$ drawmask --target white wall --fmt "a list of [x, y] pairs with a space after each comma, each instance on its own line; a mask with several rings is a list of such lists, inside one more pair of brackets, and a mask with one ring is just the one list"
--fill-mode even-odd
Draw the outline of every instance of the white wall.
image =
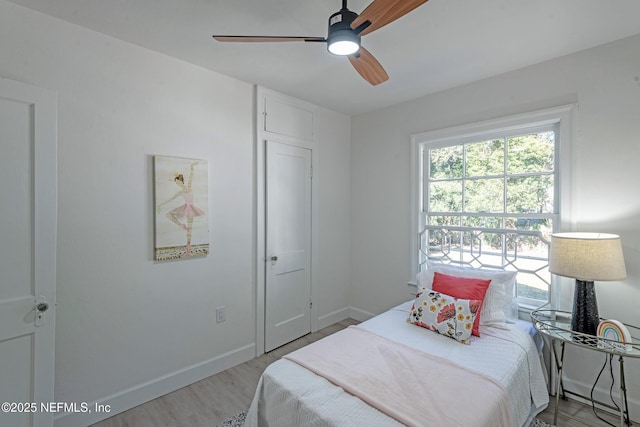
[[[29, 10], [0, 0], [0, 76], [55, 90], [58, 95], [58, 183], [59, 187], [56, 361], [55, 400], [63, 402], [105, 401], [120, 410], [252, 357], [255, 353], [255, 188], [254, 155], [255, 143], [254, 86]], [[209, 206], [203, 207], [210, 217], [210, 253], [207, 257], [163, 263], [153, 262], [153, 234], [152, 155], [164, 155], [207, 159], [209, 163]], [[321, 173], [327, 181], [320, 185], [320, 242], [318, 315], [322, 317], [347, 307], [349, 220], [349, 166], [350, 118], [320, 108]], [[58, 420], [57, 425], [86, 425], [90, 419], [76, 417]], [[226, 305], [226, 322], [216, 324], [213, 308]]]
[[[640, 119], [640, 35], [613, 43], [363, 115], [352, 119], [352, 270], [351, 305], [374, 314], [408, 298], [406, 282], [412, 278], [409, 262], [410, 252], [410, 138], [411, 134], [577, 102], [578, 107], [575, 117], [574, 188], [577, 204], [574, 209], [576, 230], [611, 232], [621, 234], [629, 278], [619, 283], [596, 283], [601, 316], [618, 319], [631, 324], [640, 324], [640, 311], [637, 307], [640, 296], [640, 200], [636, 193], [640, 178]], [[601, 356], [577, 355], [567, 367], [568, 377], [589, 387], [595, 378], [591, 373], [602, 364]], [[634, 397], [636, 419], [640, 419], [640, 364], [635, 360], [628, 360], [627, 365], [629, 395]], [[570, 310], [573, 285], [569, 281], [569, 289], [564, 294], [563, 308]]]
[[314, 266], [315, 273], [320, 278], [321, 284], [316, 291], [314, 298], [320, 309], [318, 327], [322, 328], [349, 317], [349, 313], [347, 305], [350, 280], [350, 230], [351, 188], [350, 184], [351, 148], [351, 121], [350, 117], [322, 108], [317, 108], [317, 115], [319, 126], [319, 163], [317, 172], [314, 165], [314, 176], [319, 179], [319, 211], [319, 265]]
[[[253, 199], [253, 90], [252, 86], [54, 19], [5, 3], [0, 3], [0, 73], [6, 77], [53, 89], [58, 92], [58, 184], [59, 188], [56, 362], [55, 398], [65, 402], [98, 400], [253, 343], [255, 327], [245, 319], [253, 304], [252, 243]], [[156, 154], [208, 159], [210, 192], [209, 201], [211, 254], [207, 257], [177, 262], [155, 263], [153, 257], [152, 156]], [[211, 307], [226, 305], [227, 321], [217, 325]]]

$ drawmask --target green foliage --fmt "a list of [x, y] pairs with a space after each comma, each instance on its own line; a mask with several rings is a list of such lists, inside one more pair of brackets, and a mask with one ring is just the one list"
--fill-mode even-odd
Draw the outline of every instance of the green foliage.
[[458, 146], [453, 146], [430, 150], [430, 178], [435, 180], [444, 179], [461, 178], [463, 169], [463, 146], [457, 145]]
[[429, 206], [429, 210], [433, 212], [460, 212], [462, 209], [462, 181], [441, 181], [439, 182], [431, 182], [429, 188], [430, 195]]
[[[443, 226], [444, 230], [433, 229], [421, 236], [421, 261], [431, 252], [438, 256], [464, 259], [479, 262], [472, 254], [481, 247], [490, 248], [489, 252], [483, 251], [482, 262], [486, 265], [499, 265], [507, 260], [512, 263], [516, 254], [528, 254], [514, 262], [526, 264], [524, 270], [516, 266], [520, 271], [517, 290], [519, 296], [546, 301], [548, 294], [548, 281], [538, 276], [538, 268], [533, 260], [537, 256], [546, 264], [547, 247], [539, 237], [514, 232], [496, 233], [490, 229], [539, 230], [547, 241], [552, 228], [551, 216], [554, 212], [554, 187], [555, 147], [554, 132], [535, 133], [485, 141], [474, 142], [429, 150], [428, 194], [426, 219], [431, 226]], [[461, 226], [476, 229], [472, 232], [447, 229], [447, 225], [453, 227]]]
[[[430, 167], [428, 172], [430, 176], [428, 210], [433, 212], [478, 213], [553, 213], [553, 204], [554, 136], [553, 131], [487, 141], [483, 141], [429, 150]], [[504, 199], [506, 186], [506, 202]]]
[[465, 175], [468, 177], [477, 177], [502, 175], [504, 172], [504, 140], [495, 140], [491, 141], [479, 142], [465, 145], [466, 163]]
[[[551, 220], [535, 214], [550, 214], [554, 212], [554, 132], [545, 132], [464, 144], [429, 150], [429, 190], [428, 211], [451, 215], [430, 216], [430, 225], [467, 226], [477, 228], [506, 228], [549, 231], [551, 227]], [[495, 248], [500, 244], [498, 236], [484, 236], [485, 241]], [[520, 237], [519, 244], [532, 245], [537, 244], [532, 237]], [[514, 214], [514, 217], [498, 217], [494, 214]], [[531, 217], [517, 218], [518, 214], [531, 214]], [[480, 215], [470, 217], [464, 213]]]
[[539, 134], [533, 134], [510, 138], [507, 140], [508, 150], [508, 161], [507, 174], [514, 174], [544, 172], [551, 172], [554, 168], [554, 134], [550, 132]]

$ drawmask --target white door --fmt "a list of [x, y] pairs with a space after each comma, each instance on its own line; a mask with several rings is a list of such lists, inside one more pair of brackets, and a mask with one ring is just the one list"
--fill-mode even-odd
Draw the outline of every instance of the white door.
[[0, 79], [0, 170], [2, 174], [0, 181], [0, 402], [3, 406], [0, 412], [0, 426], [53, 426], [53, 414], [42, 410], [40, 402], [53, 402], [54, 376], [55, 298], [56, 273], [55, 268], [56, 240], [56, 96], [48, 91], [6, 79]]
[[311, 332], [311, 150], [270, 141], [267, 141], [266, 172], [266, 250], [265, 335], [265, 351], [269, 351]]

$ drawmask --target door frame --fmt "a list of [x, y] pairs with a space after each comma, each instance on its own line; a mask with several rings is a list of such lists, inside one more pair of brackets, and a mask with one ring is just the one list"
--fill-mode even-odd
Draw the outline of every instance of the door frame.
[[[33, 156], [33, 201], [34, 207], [33, 264], [34, 284], [46, 284], [35, 289], [35, 298], [44, 297], [50, 306], [45, 315], [45, 324], [39, 327], [43, 331], [34, 339], [33, 348], [34, 354], [32, 364], [34, 378], [38, 378], [37, 388], [33, 382], [33, 402], [54, 402], [55, 354], [56, 281], [57, 201], [57, 94], [51, 90], [0, 77], [3, 98], [30, 103], [35, 118], [33, 126], [34, 149]], [[33, 426], [53, 426], [54, 422], [53, 412], [34, 411], [32, 420]]]
[[[311, 309], [311, 332], [315, 332], [318, 328], [318, 311], [316, 299], [317, 279], [314, 267], [318, 265], [318, 196], [318, 168], [319, 160], [317, 106], [311, 104], [256, 85], [256, 153], [255, 157], [256, 185], [255, 195], [256, 205], [255, 211], [256, 237], [255, 273], [256, 293], [255, 305], [254, 309], [256, 326], [256, 357], [265, 353], [265, 297], [266, 283], [265, 264], [267, 260], [266, 245], [266, 140], [310, 149], [312, 154], [311, 214], [311, 299], [313, 303]], [[312, 112], [313, 120], [312, 139], [305, 139], [267, 131], [265, 117], [267, 99], [275, 100]]]

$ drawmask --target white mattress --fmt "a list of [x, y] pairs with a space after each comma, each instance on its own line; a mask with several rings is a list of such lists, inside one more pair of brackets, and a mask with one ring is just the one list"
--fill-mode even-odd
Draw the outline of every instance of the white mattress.
[[[481, 337], [471, 336], [470, 345], [465, 345], [420, 327], [405, 323], [412, 303], [408, 302], [360, 324], [362, 328], [421, 351], [443, 357], [494, 378], [507, 389], [514, 427], [526, 426], [535, 415], [548, 405], [548, 396], [538, 351], [525, 323], [506, 325], [504, 329], [481, 327]], [[372, 426], [399, 426], [399, 423], [324, 379], [288, 360], [279, 360], [268, 367], [261, 378], [244, 426], [276, 427], [299, 426], [342, 426], [349, 427]]]

